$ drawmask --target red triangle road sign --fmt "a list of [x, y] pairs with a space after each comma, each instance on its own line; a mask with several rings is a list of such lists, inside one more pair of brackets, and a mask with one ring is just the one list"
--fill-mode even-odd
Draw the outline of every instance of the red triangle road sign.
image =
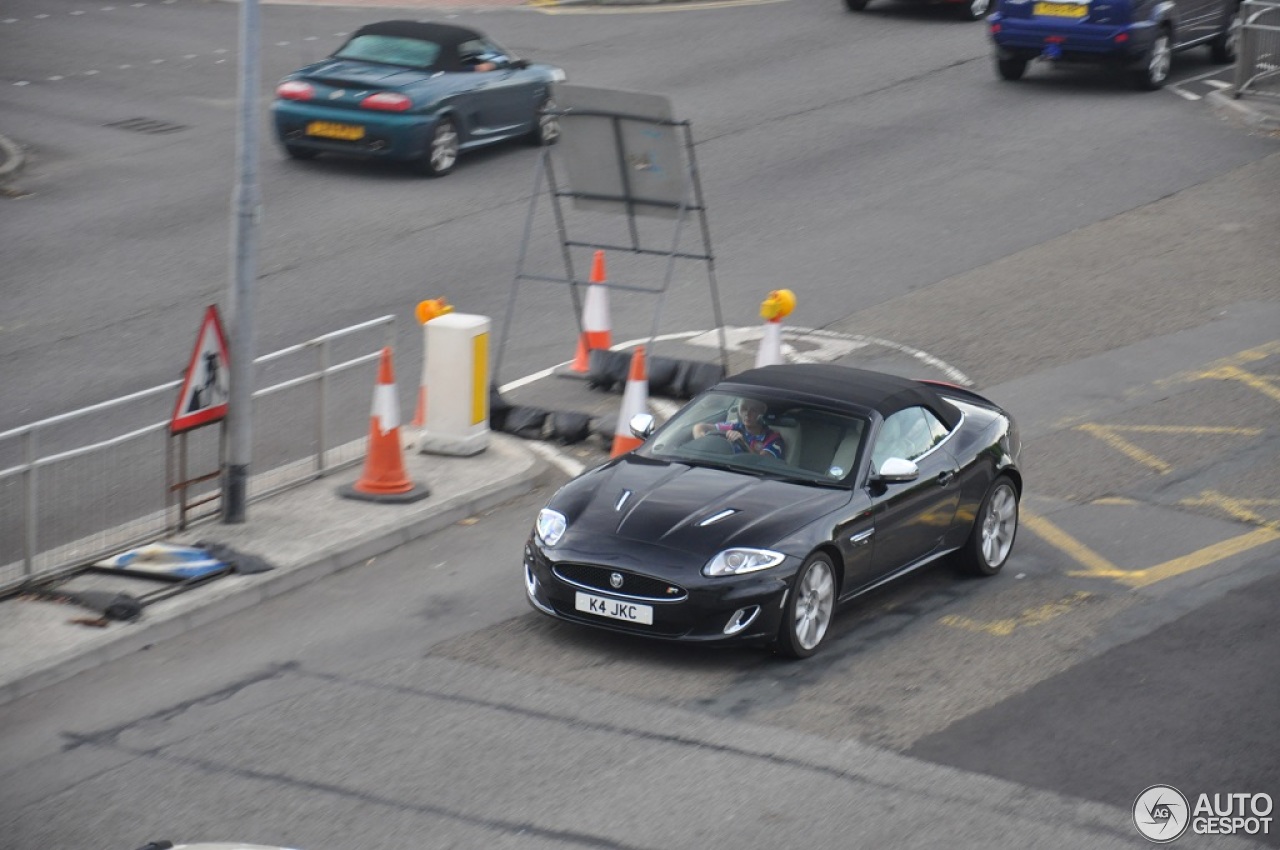
[[225, 418], [228, 409], [230, 376], [228, 350], [226, 339], [216, 306], [210, 305], [207, 309], [170, 423], [170, 433], [177, 433]]

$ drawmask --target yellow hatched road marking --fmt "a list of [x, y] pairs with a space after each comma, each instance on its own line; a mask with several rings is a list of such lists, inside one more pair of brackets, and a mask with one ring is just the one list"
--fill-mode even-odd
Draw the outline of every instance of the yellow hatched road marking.
[[1196, 374], [1195, 378], [1210, 380], [1234, 380], [1240, 382], [1280, 403], [1280, 388], [1274, 380], [1247, 371], [1233, 365], [1227, 365]]
[[1205, 380], [1238, 380], [1275, 400], [1280, 401], [1280, 387], [1274, 380], [1248, 372], [1241, 367], [1246, 364], [1261, 362], [1280, 353], [1280, 340], [1274, 340], [1262, 345], [1213, 362], [1206, 369], [1188, 371], [1158, 382], [1160, 384]]
[[1210, 435], [1257, 436], [1262, 433], [1262, 429], [1221, 426], [1162, 426], [1156, 425], [1116, 426], [1087, 423], [1075, 427], [1090, 434], [1133, 460], [1162, 474], [1167, 474], [1173, 470], [1173, 466], [1152, 453], [1145, 450], [1121, 436], [1121, 432], [1147, 434], [1182, 434], [1203, 436]]
[[1016, 617], [992, 621], [982, 621], [956, 615], [948, 615], [941, 618], [939, 622], [948, 626], [1000, 636], [1007, 636], [1017, 628], [1040, 625], [1066, 613], [1079, 603], [1093, 595], [1086, 592], [1076, 592], [1056, 601], [1025, 610]]
[[1113, 579], [1132, 588], [1141, 588], [1242, 553], [1280, 539], [1280, 531], [1268, 525], [1145, 569], [1133, 570], [1120, 569], [1043, 517], [1032, 515], [1024, 511], [1021, 520], [1031, 531], [1075, 560], [1086, 569], [1067, 572], [1069, 576]]
[[1128, 574], [1094, 551], [1046, 519], [1023, 510], [1021, 519], [1022, 523], [1038, 536], [1065, 553], [1086, 569], [1084, 572], [1069, 573], [1073, 575], [1081, 575], [1120, 578]]
[[1237, 499], [1211, 490], [1202, 492], [1198, 497], [1179, 500], [1179, 504], [1190, 507], [1206, 507], [1217, 508], [1236, 519], [1280, 531], [1280, 523], [1270, 520], [1252, 509], [1255, 508], [1280, 507], [1280, 499]]

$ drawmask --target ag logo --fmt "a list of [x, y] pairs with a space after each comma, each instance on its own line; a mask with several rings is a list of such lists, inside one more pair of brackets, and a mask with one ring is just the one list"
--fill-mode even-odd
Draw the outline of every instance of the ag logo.
[[1154, 843], [1169, 843], [1180, 837], [1186, 830], [1190, 820], [1187, 800], [1177, 789], [1166, 785], [1154, 785], [1143, 791], [1134, 802], [1133, 817], [1135, 825], [1143, 836]]

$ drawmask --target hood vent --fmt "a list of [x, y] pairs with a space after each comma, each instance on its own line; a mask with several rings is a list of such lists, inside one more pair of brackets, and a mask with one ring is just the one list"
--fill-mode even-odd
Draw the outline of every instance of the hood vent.
[[698, 527], [704, 527], [709, 526], [726, 518], [738, 512], [736, 509], [726, 509], [707, 518], [698, 523]]

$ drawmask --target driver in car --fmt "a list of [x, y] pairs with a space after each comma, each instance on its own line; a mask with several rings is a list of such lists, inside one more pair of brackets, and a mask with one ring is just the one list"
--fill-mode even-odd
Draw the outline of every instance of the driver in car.
[[711, 434], [719, 434], [728, 440], [735, 454], [747, 453], [759, 455], [769, 455], [782, 460], [784, 443], [780, 434], [766, 425], [763, 420], [768, 407], [765, 403], [756, 399], [742, 398], [738, 405], [738, 422], [697, 423], [692, 430], [695, 438]]

